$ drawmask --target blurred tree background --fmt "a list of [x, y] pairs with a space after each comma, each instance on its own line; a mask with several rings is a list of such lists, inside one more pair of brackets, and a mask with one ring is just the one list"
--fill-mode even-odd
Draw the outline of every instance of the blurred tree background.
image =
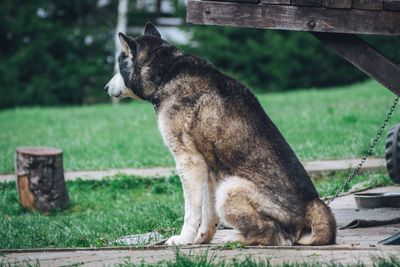
[[116, 10], [116, 3], [110, 1], [109, 6], [99, 6], [97, 1], [63, 0], [53, 1], [42, 0], [26, 1], [2, 0], [0, 7], [0, 58], [1, 87], [0, 92], [0, 107], [4, 108], [16, 106], [37, 105], [65, 105], [91, 103], [105, 99], [102, 95], [101, 88], [113, 71], [112, 58], [112, 34], [109, 30], [115, 28], [116, 18], [116, 12], [110, 12], [111, 9]]
[[[68, 0], [33, 0], [29, 1], [15, 0], [2, 0], [0, 4], [0, 108], [8, 108], [18, 106], [47, 105], [67, 105], [88, 104], [109, 101], [102, 88], [112, 75], [114, 60], [114, 30], [116, 25], [118, 1], [108, 0]], [[224, 71], [241, 80], [257, 92], [281, 91], [315, 87], [322, 88], [356, 82], [368, 78], [348, 63], [324, 47], [310, 34], [297, 32], [184, 25], [185, 3], [180, 0], [129, 0], [128, 23], [131, 34], [138, 34], [148, 20], [181, 30], [187, 40], [175, 43], [187, 52], [197, 54], [207, 59]], [[395, 62], [400, 62], [400, 38], [388, 37], [367, 37], [367, 41], [375, 45], [385, 54], [390, 55]]]

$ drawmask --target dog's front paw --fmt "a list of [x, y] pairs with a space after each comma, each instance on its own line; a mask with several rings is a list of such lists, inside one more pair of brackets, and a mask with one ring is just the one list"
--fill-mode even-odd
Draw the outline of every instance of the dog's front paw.
[[180, 235], [176, 235], [169, 238], [165, 243], [165, 245], [171, 246], [176, 245], [185, 245], [193, 243], [193, 238], [191, 238], [184, 236]]

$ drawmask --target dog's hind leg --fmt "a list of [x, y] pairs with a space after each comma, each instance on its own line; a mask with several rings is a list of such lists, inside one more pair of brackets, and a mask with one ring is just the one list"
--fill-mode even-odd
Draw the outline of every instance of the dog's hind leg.
[[173, 236], [165, 243], [168, 245], [172, 245], [189, 244], [193, 243], [198, 233], [198, 231], [202, 221], [202, 217], [203, 199], [206, 194], [208, 181], [208, 168], [203, 158], [200, 154], [187, 152], [185, 153], [177, 153], [175, 156], [178, 171], [182, 184], [185, 202], [185, 208], [184, 223], [180, 235]]
[[[224, 242], [229, 242], [236, 241], [246, 245], [293, 245], [295, 240], [295, 236], [286, 230], [282, 224], [268, 216], [266, 209], [266, 197], [261, 194], [253, 183], [245, 179], [234, 177], [228, 177], [218, 185], [216, 195], [216, 208], [220, 220], [238, 230], [240, 232], [226, 238]], [[270, 208], [277, 208], [272, 206]]]

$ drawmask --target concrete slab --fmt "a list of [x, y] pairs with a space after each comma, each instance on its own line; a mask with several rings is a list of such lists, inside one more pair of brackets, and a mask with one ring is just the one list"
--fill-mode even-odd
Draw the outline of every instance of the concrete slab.
[[[86, 180], [100, 180], [108, 176], [113, 176], [117, 174], [122, 174], [146, 177], [162, 177], [169, 176], [175, 173], [175, 168], [171, 167], [157, 167], [153, 168], [125, 168], [121, 169], [99, 170], [77, 171], [65, 171], [65, 180], [75, 180], [79, 178]], [[357, 166], [361, 159], [344, 159], [340, 160], [335, 160], [315, 161], [305, 162], [304, 166], [308, 173], [312, 175], [334, 171], [341, 171], [353, 168]], [[371, 171], [385, 168], [385, 160], [381, 158], [370, 158], [365, 163], [361, 171]], [[15, 174], [0, 174], [0, 182], [14, 181], [16, 178]]]
[[[109, 177], [114, 176], [118, 174], [122, 174], [143, 177], [150, 177], [154, 178], [161, 177], [167, 177], [175, 173], [175, 168], [169, 167], [156, 167], [154, 168], [127, 168], [121, 169], [99, 170], [77, 171], [67, 171], [64, 173], [66, 181], [72, 181], [77, 179], [90, 180], [100, 180], [105, 177]], [[0, 182], [4, 182], [16, 180], [16, 174], [0, 174]]]
[[[312, 175], [313, 174], [334, 171], [343, 171], [357, 167], [361, 160], [361, 159], [357, 158], [352, 159], [328, 160], [322, 160], [306, 162], [305, 161], [304, 166], [308, 173]], [[365, 162], [361, 170], [362, 171], [371, 171], [386, 168], [385, 158], [368, 158]]]

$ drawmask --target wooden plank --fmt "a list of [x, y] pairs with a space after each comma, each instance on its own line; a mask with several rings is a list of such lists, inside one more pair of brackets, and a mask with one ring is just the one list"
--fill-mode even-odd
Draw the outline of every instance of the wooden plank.
[[290, 0], [262, 0], [259, 2], [267, 4], [275, 4], [288, 5], [292, 4], [290, 2]]
[[325, 32], [353, 33], [362, 34], [400, 35], [400, 12], [388, 11], [381, 11], [379, 12], [367, 10], [330, 9], [315, 7], [308, 7], [281, 5], [251, 4], [241, 3], [189, 0], [187, 11], [187, 22], [196, 24], [234, 26], [256, 28], [280, 29], [306, 31]]
[[359, 69], [377, 81], [396, 94], [400, 96], [400, 67], [395, 64], [355, 35], [349, 34], [321, 33], [314, 33], [312, 34], [322, 42], [336, 51], [341, 56], [357, 67]]
[[248, 3], [259, 3], [259, 0], [210, 0], [208, 1], [212, 1], [227, 2], [233, 2]]
[[350, 9], [352, 6], [352, 0], [322, 0], [322, 6], [323, 6], [327, 8], [333, 8], [346, 9]]
[[353, 0], [353, 5], [351, 6], [355, 9], [375, 10], [383, 10], [383, 0]]
[[292, 5], [301, 6], [321, 6], [322, 4], [322, 0], [292, 0]]
[[[229, 266], [242, 266], [241, 262], [245, 259], [250, 258], [262, 262], [268, 262], [268, 266], [279, 266], [303, 265], [318, 266], [322, 265], [335, 266], [373, 266], [373, 259], [388, 258], [399, 255], [400, 251], [399, 246], [376, 246], [376, 240], [380, 237], [395, 233], [399, 226], [387, 228], [378, 227], [373, 233], [368, 229], [366, 234], [362, 231], [338, 231], [338, 245], [330, 246], [291, 246], [286, 247], [266, 246], [251, 246], [244, 248], [228, 249], [223, 247], [221, 243], [209, 245], [187, 245], [179, 247], [179, 255], [187, 257], [199, 256], [203, 257], [212, 254], [215, 258], [214, 262], [224, 261]], [[100, 266], [124, 266], [128, 260], [130, 265], [160, 265], [160, 262], [176, 262], [176, 250], [163, 246], [137, 248], [127, 247], [90, 248], [58, 249], [51, 248], [31, 250], [3, 250], [1, 260], [9, 266], [79, 266]], [[227, 230], [220, 230], [217, 234], [221, 239], [234, 232]], [[369, 245], [359, 245], [360, 241], [367, 241]], [[381, 266], [392, 266], [389, 264]]]
[[398, 0], [385, 0], [384, 3], [384, 8], [385, 10], [400, 11], [400, 1]]

